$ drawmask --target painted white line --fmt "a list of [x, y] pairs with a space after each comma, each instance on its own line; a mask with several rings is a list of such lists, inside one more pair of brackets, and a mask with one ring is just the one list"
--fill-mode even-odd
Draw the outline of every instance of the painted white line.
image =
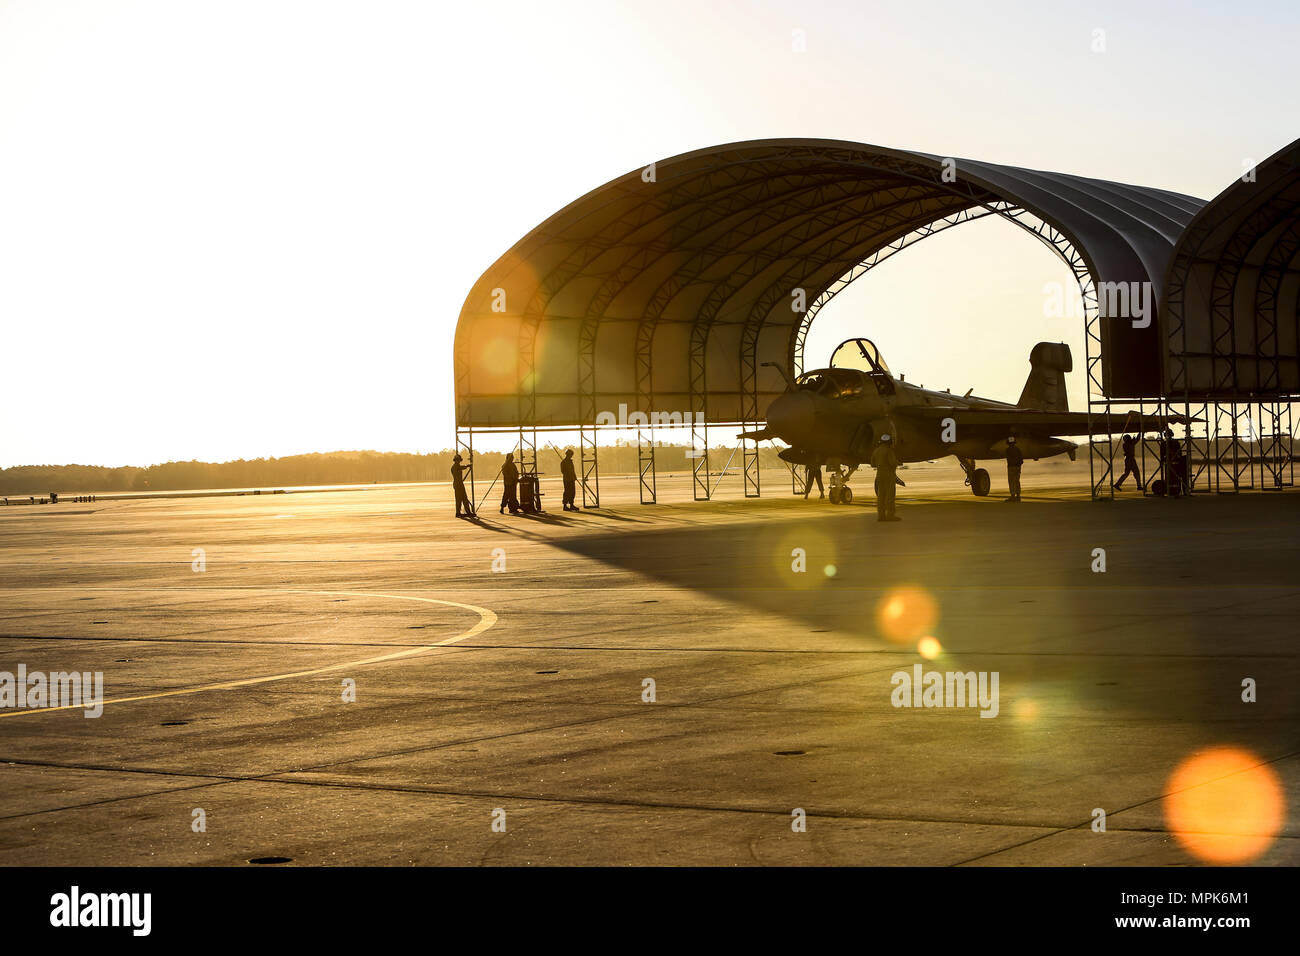
[[[194, 591], [210, 592], [225, 590], [238, 592], [261, 591], [280, 594], [301, 594], [338, 597], [358, 597], [413, 601], [454, 607], [472, 611], [479, 615], [479, 621], [466, 631], [440, 641], [416, 647], [408, 647], [391, 653], [304, 670], [106, 700], [101, 703], [106, 705], [194, 694], [209, 691], [230, 689], [294, 678], [313, 676], [323, 673], [417, 656], [437, 647], [451, 645], [478, 635], [493, 626], [498, 619], [494, 612], [477, 606], [446, 600], [400, 595], [347, 591], [325, 591], [266, 588], [95, 588], [16, 588], [3, 590], [40, 592], [49, 590], [86, 591], [165, 592]], [[0, 719], [62, 710], [86, 709], [80, 704], [39, 708], [0, 713]]]

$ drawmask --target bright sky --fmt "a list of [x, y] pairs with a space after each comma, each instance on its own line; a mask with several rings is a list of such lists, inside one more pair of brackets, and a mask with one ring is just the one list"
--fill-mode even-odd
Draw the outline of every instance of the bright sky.
[[[742, 139], [803, 136], [852, 140], [1158, 186], [1209, 198], [1300, 131], [1300, 6], [1290, 2], [1223, 3], [712, 2], [326, 2], [322, 0], [0, 0], [0, 466], [37, 463], [144, 464], [171, 459], [218, 460], [354, 448], [425, 452], [453, 442], [451, 337], [465, 294], [484, 269], [529, 229], [576, 197], [621, 174], [687, 150]], [[935, 237], [887, 262], [825, 309], [810, 332], [810, 362], [849, 334], [869, 334], [910, 381], [1015, 400], [1028, 370], [1027, 352], [1036, 340], [1070, 341], [1076, 356], [1074, 405], [1083, 399], [1081, 323], [1043, 317], [1043, 283], [1070, 280], [1050, 252], [1006, 224], [979, 222]], [[804, 30], [807, 52], [792, 52], [793, 30]], [[1104, 30], [1105, 52], [1092, 52], [1096, 29]]]

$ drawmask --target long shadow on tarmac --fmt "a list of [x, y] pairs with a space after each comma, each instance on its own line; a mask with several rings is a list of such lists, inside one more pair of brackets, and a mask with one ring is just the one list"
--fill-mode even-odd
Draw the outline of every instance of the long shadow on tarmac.
[[[934, 599], [940, 615], [932, 631], [954, 653], [934, 666], [951, 669], [978, 657], [981, 668], [996, 666], [1000, 658], [1021, 682], [1064, 682], [1068, 692], [1102, 707], [1134, 708], [1189, 719], [1241, 720], [1245, 713], [1262, 718], [1268, 734], [1298, 745], [1293, 722], [1279, 719], [1296, 708], [1294, 695], [1280, 691], [1300, 676], [1291, 639], [1300, 591], [1294, 569], [1300, 562], [1296, 531], [1299, 496], [1237, 500], [1023, 503], [943, 502], [901, 510], [902, 523], [878, 523], [866, 508], [819, 509], [807, 519], [777, 507], [767, 521], [727, 518], [647, 531], [622, 530], [549, 542], [560, 549], [768, 614], [767, 637], [776, 646], [797, 648], [804, 633], [835, 630], [862, 637], [864, 649], [912, 648], [881, 641], [876, 610], [895, 587], [921, 588]], [[1241, 679], [1267, 674], [1276, 680], [1274, 705], [1243, 713]], [[1105, 550], [1106, 571], [1094, 571], [1097, 549]], [[1160, 669], [1177, 671], [1176, 681], [1158, 679]], [[799, 558], [801, 548], [806, 571], [791, 570]], [[708, 625], [696, 625], [706, 646]], [[707, 517], [687, 506], [681, 513]]]

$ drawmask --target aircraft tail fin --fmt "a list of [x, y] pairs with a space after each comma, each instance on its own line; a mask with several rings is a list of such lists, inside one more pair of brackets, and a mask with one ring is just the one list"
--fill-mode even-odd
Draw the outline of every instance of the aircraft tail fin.
[[1049, 411], [1068, 411], [1068, 402], [1065, 383], [1065, 374], [1072, 371], [1072, 356], [1069, 346], [1064, 343], [1040, 342], [1033, 347], [1030, 354], [1031, 371], [1018, 402], [1018, 406]]

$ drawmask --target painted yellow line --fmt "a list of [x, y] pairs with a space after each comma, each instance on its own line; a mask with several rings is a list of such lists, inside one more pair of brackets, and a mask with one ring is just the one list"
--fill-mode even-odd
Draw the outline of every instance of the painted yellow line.
[[[105, 705], [155, 699], [249, 686], [288, 679], [306, 677], [343, 669], [413, 657], [438, 647], [450, 645], [473, 637], [487, 630], [497, 622], [497, 616], [490, 610], [473, 605], [438, 599], [367, 592], [299, 590], [295, 589], [251, 588], [212, 589], [142, 588], [58, 588], [58, 590], [93, 590], [150, 591], [166, 592], [175, 591], [266, 591], [278, 594], [304, 594], [322, 596], [345, 596], [405, 600], [454, 607], [476, 612], [480, 620], [471, 628], [455, 636], [430, 644], [405, 648], [396, 652], [299, 671], [218, 683], [102, 701]], [[63, 710], [86, 709], [84, 704], [1, 712], [0, 719]], [[37, 591], [50, 589], [32, 588]]]

